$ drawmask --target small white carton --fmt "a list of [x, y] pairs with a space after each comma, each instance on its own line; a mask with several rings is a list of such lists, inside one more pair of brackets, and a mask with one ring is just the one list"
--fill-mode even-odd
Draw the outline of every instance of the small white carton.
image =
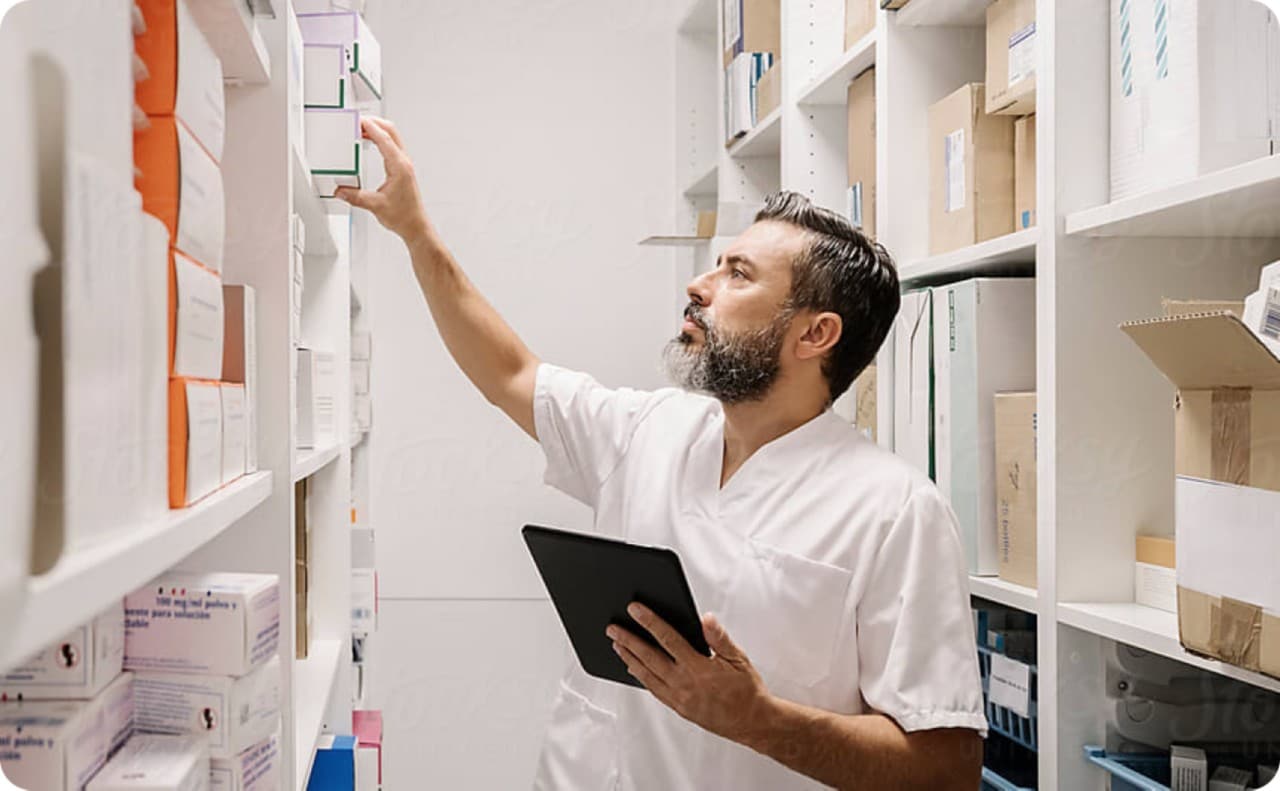
[[135, 677], [136, 726], [144, 732], [202, 736], [212, 757], [228, 759], [269, 738], [276, 732], [279, 724], [281, 700], [281, 675], [279, 657], [274, 658], [247, 675], [240, 677], [141, 672]]
[[336, 188], [341, 186], [361, 187], [361, 173], [362, 137], [360, 112], [352, 109], [326, 109], [306, 108], [305, 113], [307, 161], [322, 197], [332, 197]]
[[126, 626], [125, 666], [129, 670], [242, 676], [270, 660], [278, 651], [280, 624], [280, 595], [277, 575], [212, 573], [206, 574], [171, 573], [162, 576], [125, 598]]
[[0, 675], [0, 701], [15, 700], [90, 700], [121, 674], [124, 652], [124, 606], [120, 600], [87, 624], [80, 626], [6, 674]]
[[225, 324], [223, 287], [218, 274], [200, 265], [180, 252], [174, 252], [173, 259], [176, 289], [173, 360], [171, 372], [173, 376], [212, 380], [218, 380], [222, 374]]
[[133, 730], [134, 710], [132, 674], [124, 673], [91, 701], [31, 701], [0, 704], [0, 762], [9, 781], [31, 791], [81, 791], [114, 752], [126, 742]]
[[197, 738], [143, 734], [139, 734], [132, 737], [87, 786], [87, 791], [208, 791], [210, 780], [210, 766], [207, 748]]
[[211, 762], [210, 791], [278, 791], [280, 787], [280, 750], [278, 733], [230, 758], [213, 758]]
[[225, 486], [245, 474], [246, 468], [248, 437], [248, 420], [245, 385], [224, 382], [220, 384], [221, 394], [223, 434], [221, 460], [221, 483]]
[[377, 631], [378, 604], [377, 599], [377, 572], [372, 569], [353, 569], [351, 573], [352, 609], [351, 617], [353, 634], [366, 635]]
[[349, 12], [299, 14], [298, 19], [305, 43], [309, 46], [320, 44], [335, 44], [343, 47], [346, 67], [351, 76], [351, 83], [356, 101], [364, 103], [376, 103], [382, 99], [382, 58], [380, 45], [360, 14]]
[[341, 44], [313, 44], [304, 46], [305, 64], [304, 95], [304, 106], [309, 108], [348, 109], [355, 100], [348, 85], [348, 73], [345, 50]]
[[298, 349], [299, 371], [297, 386], [297, 402], [298, 419], [297, 446], [304, 449], [321, 447], [337, 438], [336, 411], [336, 358], [332, 352], [302, 348]]

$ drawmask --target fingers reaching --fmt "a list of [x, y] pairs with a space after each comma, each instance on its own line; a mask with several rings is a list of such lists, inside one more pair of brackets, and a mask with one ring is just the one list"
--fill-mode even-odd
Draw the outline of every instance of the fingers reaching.
[[389, 173], [403, 168], [408, 165], [409, 161], [402, 148], [393, 138], [389, 132], [372, 117], [367, 117], [362, 120], [362, 131], [365, 137], [372, 141], [378, 148], [387, 166]]

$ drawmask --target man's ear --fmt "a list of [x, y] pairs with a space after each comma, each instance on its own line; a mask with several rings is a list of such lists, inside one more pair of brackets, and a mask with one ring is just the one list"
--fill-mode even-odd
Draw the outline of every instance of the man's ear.
[[797, 356], [801, 359], [810, 359], [825, 356], [838, 342], [842, 335], [843, 323], [839, 315], [832, 312], [822, 312], [810, 316], [797, 345]]

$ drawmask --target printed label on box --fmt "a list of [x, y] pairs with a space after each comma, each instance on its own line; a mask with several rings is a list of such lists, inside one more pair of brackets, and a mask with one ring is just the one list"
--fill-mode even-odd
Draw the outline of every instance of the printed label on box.
[[1029, 717], [1030, 703], [1030, 666], [999, 654], [991, 654], [990, 700], [992, 704], [1008, 708], [1022, 717]]
[[173, 376], [216, 380], [221, 377], [224, 331], [224, 305], [221, 281], [216, 273], [199, 265], [182, 254], [175, 252], [173, 258], [177, 292], [175, 344], [173, 366]]
[[1009, 39], [1008, 50], [1008, 85], [1011, 89], [1015, 84], [1034, 75], [1036, 66], [1036, 24], [1032, 23], [1011, 35]]
[[962, 127], [947, 135], [944, 142], [944, 170], [946, 182], [946, 200], [945, 211], [949, 213], [965, 209], [966, 176], [965, 169], [965, 131]]
[[225, 231], [225, 202], [221, 174], [217, 165], [182, 124], [176, 124], [180, 167], [180, 205], [175, 246], [215, 272], [221, 272]]

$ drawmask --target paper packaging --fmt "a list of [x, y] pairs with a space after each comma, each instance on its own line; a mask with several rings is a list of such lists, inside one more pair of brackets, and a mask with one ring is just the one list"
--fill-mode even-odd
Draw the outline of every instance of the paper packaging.
[[1035, 387], [1035, 281], [1031, 278], [976, 278], [933, 289], [934, 468], [937, 485], [956, 513], [971, 574], [996, 575], [999, 571], [996, 504], [994, 395], [998, 392], [1029, 391]]
[[195, 503], [217, 490], [221, 486], [222, 472], [222, 406], [221, 391], [219, 383], [178, 378], [170, 380], [170, 452], [169, 487], [171, 508], [183, 508]]
[[1280, 535], [1274, 529], [1274, 509], [1280, 508], [1280, 363], [1234, 314], [1224, 312], [1179, 316], [1127, 323], [1121, 327], [1175, 387], [1175, 527], [1177, 547], [1178, 618], [1181, 642], [1187, 649], [1280, 678], [1280, 592], [1268, 583], [1275, 578], [1270, 562], [1280, 554]]
[[220, 384], [222, 416], [221, 485], [225, 486], [245, 474], [245, 463], [247, 455], [248, 434], [245, 389], [243, 385], [224, 382]]
[[257, 449], [257, 385], [256, 296], [253, 287], [242, 285], [223, 285], [224, 316], [224, 341], [221, 379], [225, 382], [243, 384], [246, 422], [244, 473], [252, 473], [258, 470]]
[[1225, 311], [1231, 312], [1238, 316], [1243, 316], [1244, 303], [1239, 301], [1201, 300], [1183, 300], [1162, 298], [1162, 315], [1168, 317]]
[[876, 21], [877, 3], [873, 0], [845, 0], [844, 5], [845, 20], [844, 39], [844, 50], [848, 51], [866, 35], [870, 33], [875, 29]]
[[1177, 745], [1171, 745], [1171, 791], [1207, 791], [1207, 758], [1205, 752], [1201, 749]]
[[1271, 136], [1274, 125], [1270, 96], [1280, 82], [1280, 75], [1268, 64], [1278, 46], [1266, 6], [1249, 0], [1186, 0], [1167, 15], [1167, 24], [1157, 27], [1158, 10], [1166, 4], [1160, 0], [1111, 0], [1110, 115], [1110, 200], [1115, 201], [1271, 154], [1273, 148]]
[[223, 368], [225, 319], [222, 282], [218, 274], [202, 266], [176, 250], [171, 257], [173, 272], [170, 301], [171, 372], [171, 376], [216, 380], [220, 377]]
[[196, 738], [142, 734], [135, 734], [126, 744], [102, 769], [88, 785], [86, 791], [208, 791], [210, 778], [210, 765], [208, 751]]
[[177, 116], [216, 162], [222, 159], [226, 120], [221, 63], [193, 18], [185, 0], [138, 0], [138, 5], [147, 23], [146, 31], [135, 37], [135, 51], [147, 68], [150, 76], [135, 86], [135, 102], [149, 116]]
[[352, 605], [352, 630], [354, 634], [366, 635], [377, 631], [378, 606], [377, 601], [377, 572], [372, 569], [353, 569], [351, 573]]
[[[698, 212], [696, 220], [695, 235], [700, 238], [711, 238], [715, 236], [717, 216], [719, 214], [714, 210], [703, 210]], [[355, 353], [353, 349], [353, 359], [361, 359], [354, 356]], [[367, 363], [368, 357], [363, 358]], [[355, 334], [353, 332], [353, 343]]]
[[1209, 781], [1208, 791], [1245, 791], [1250, 787], [1253, 776], [1251, 772], [1223, 765], [1216, 768]]
[[985, 111], [990, 114], [1003, 114], [1019, 116], [1034, 113], [1036, 108], [1036, 68], [1037, 46], [1035, 0], [994, 0], [986, 9], [986, 94]]
[[331, 197], [338, 186], [361, 187], [361, 141], [360, 112], [352, 110], [305, 109], [307, 157], [309, 165], [323, 197]]
[[1015, 120], [1014, 133], [1015, 158], [1014, 163], [1015, 201], [1014, 225], [1016, 231], [1035, 227], [1037, 221], [1036, 216], [1036, 116], [1034, 114]]
[[965, 86], [929, 108], [930, 218], [930, 254], [940, 254], [1013, 232], [1014, 193], [1013, 117], [987, 115], [984, 111], [984, 90], [982, 84], [974, 83]]
[[280, 791], [280, 756], [279, 735], [274, 734], [231, 758], [211, 758], [210, 791]]
[[127, 741], [133, 729], [133, 675], [124, 672], [91, 701], [34, 701], [0, 704], [0, 760], [3, 764], [3, 772], [12, 783], [32, 791], [81, 791], [111, 755]]
[[781, 95], [781, 76], [782, 66], [780, 61], [775, 60], [774, 64], [766, 71], [757, 84], [756, 89], [757, 100], [756, 119], [764, 119], [779, 106]]
[[1034, 589], [1037, 585], [1037, 417], [1036, 394], [1032, 392], [998, 393], [994, 397], [996, 515], [998, 572], [1000, 579]]
[[339, 45], [344, 48], [346, 67], [351, 76], [350, 86], [353, 90], [355, 101], [363, 103], [376, 103], [382, 99], [382, 58], [380, 44], [357, 12], [331, 12], [330, 13], [298, 14], [298, 20], [304, 41], [308, 46], [322, 44]]
[[125, 667], [132, 670], [242, 676], [273, 658], [279, 644], [280, 594], [277, 575], [216, 573], [202, 574], [169, 573], [160, 577], [126, 597], [126, 636]]
[[724, 56], [723, 65], [727, 67], [738, 54], [755, 52], [767, 52], [777, 55], [781, 54], [781, 0], [723, 0], [722, 13], [724, 20]]
[[1138, 535], [1135, 541], [1135, 594], [1134, 599], [1136, 603], [1173, 613], [1177, 613], [1177, 597], [1175, 563], [1175, 542], [1172, 538]]
[[0, 676], [0, 701], [17, 700], [88, 700], [95, 696], [119, 675], [122, 669], [124, 650], [124, 610], [122, 602], [117, 602], [90, 622], [75, 629], [17, 667]]
[[341, 44], [313, 44], [304, 46], [304, 107], [316, 109], [349, 109], [355, 98], [349, 93], [345, 51]]
[[217, 273], [222, 270], [225, 229], [225, 200], [221, 173], [217, 164], [201, 146], [183, 124], [171, 118], [152, 118], [150, 127], [134, 135], [135, 164], [139, 171], [134, 184], [142, 195], [144, 211], [162, 220], [169, 230], [173, 247]]
[[868, 236], [874, 239], [876, 235], [876, 155], [875, 68], [870, 68], [859, 75], [848, 86], [847, 97], [847, 164], [849, 191], [848, 219]]
[[930, 477], [934, 476], [933, 451], [933, 392], [931, 368], [932, 330], [932, 314], [931, 291], [925, 289], [903, 293], [894, 329], [894, 451]]
[[357, 764], [361, 761], [361, 754], [372, 750], [376, 756], [376, 783], [382, 783], [381, 755], [382, 751], [383, 723], [382, 711], [378, 710], [358, 710], [352, 710], [352, 730], [357, 742]]
[[298, 418], [297, 447], [304, 449], [315, 448], [336, 440], [336, 359], [331, 352], [300, 348], [298, 352], [299, 360], [299, 373], [297, 386]]
[[137, 672], [135, 679], [136, 726], [144, 732], [200, 736], [212, 757], [229, 759], [270, 738], [277, 730], [281, 712], [281, 671], [279, 658], [274, 656], [268, 662], [247, 675], [239, 677], [170, 673]]

